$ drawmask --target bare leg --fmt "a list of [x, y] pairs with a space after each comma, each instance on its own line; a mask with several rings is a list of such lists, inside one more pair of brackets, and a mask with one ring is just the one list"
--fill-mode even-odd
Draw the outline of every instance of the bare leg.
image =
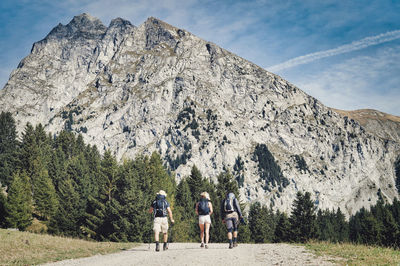
[[205, 225], [205, 243], [208, 244], [209, 240], [209, 231], [210, 225], [211, 224], [207, 223]]
[[227, 234], [229, 240], [232, 240], [232, 234], [233, 233], [229, 232]]
[[156, 232], [155, 230], [154, 235], [155, 242], [158, 242], [159, 240], [159, 232]]
[[201, 243], [204, 243], [204, 224], [199, 224], [200, 230], [200, 237]]
[[233, 237], [236, 238], [237, 238], [238, 232], [239, 231], [234, 231], [233, 233]]
[[168, 240], [168, 233], [164, 233], [163, 236], [164, 243], [166, 243]]

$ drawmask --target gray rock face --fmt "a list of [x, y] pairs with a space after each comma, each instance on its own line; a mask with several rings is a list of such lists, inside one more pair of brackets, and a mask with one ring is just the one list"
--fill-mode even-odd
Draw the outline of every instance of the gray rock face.
[[97, 19], [82, 13], [65, 26], [60, 24], [43, 40], [34, 44], [30, 55], [23, 59], [0, 94], [0, 110], [13, 112], [21, 132], [26, 122], [41, 123], [51, 132], [56, 133], [65, 128], [82, 134], [86, 142], [97, 145], [100, 150], [110, 149], [121, 159], [158, 151], [179, 180], [190, 174], [191, 166], [196, 165], [204, 176], [214, 179], [225, 168], [230, 169], [239, 182], [243, 200], [270, 203], [281, 210], [289, 211], [298, 190], [311, 192], [319, 208], [339, 208], [347, 214], [352, 214], [360, 208], [376, 202], [378, 189], [389, 202], [397, 195], [394, 164], [399, 157], [399, 143], [395, 140], [386, 140], [367, 131], [357, 122], [339, 114], [281, 78], [211, 43], [201, 39], [182, 29], [178, 29], [155, 18], [150, 18], [137, 28], [124, 19], [114, 19], [107, 28]]

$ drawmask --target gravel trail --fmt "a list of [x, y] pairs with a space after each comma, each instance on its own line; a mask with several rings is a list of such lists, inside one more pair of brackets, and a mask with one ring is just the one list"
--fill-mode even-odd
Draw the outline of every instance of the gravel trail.
[[104, 255], [98, 255], [91, 257], [79, 259], [66, 260], [54, 263], [44, 264], [48, 266], [52, 265], [56, 266], [67, 265], [91, 265], [95, 266], [108, 265], [186, 265], [282, 265], [335, 265], [331, 262], [336, 259], [324, 257], [317, 257], [307, 251], [304, 247], [286, 244], [241, 244], [233, 249], [228, 249], [228, 244], [209, 244], [209, 249], [200, 248], [199, 243], [172, 243], [166, 251], [155, 252], [155, 244], [150, 244], [150, 250], [148, 244], [143, 244], [137, 247], [114, 254]]

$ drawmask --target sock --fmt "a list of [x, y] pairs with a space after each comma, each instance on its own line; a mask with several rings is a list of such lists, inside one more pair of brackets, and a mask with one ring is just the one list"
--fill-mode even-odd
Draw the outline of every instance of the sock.
[[232, 242], [232, 239], [229, 239], [229, 243], [232, 244], [233, 240]]
[[235, 236], [233, 239], [234, 244], [235, 243], [237, 242], [237, 238]]

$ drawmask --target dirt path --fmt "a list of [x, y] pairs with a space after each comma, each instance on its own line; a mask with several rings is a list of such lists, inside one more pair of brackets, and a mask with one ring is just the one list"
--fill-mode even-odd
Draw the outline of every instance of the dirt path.
[[47, 264], [56, 266], [67, 265], [108, 265], [138, 265], [142, 266], [149, 265], [233, 265], [329, 265], [334, 265], [326, 258], [316, 257], [304, 249], [304, 247], [285, 244], [241, 244], [237, 247], [233, 249], [228, 249], [228, 244], [210, 244], [208, 249], [200, 248], [198, 243], [172, 243], [167, 251], [154, 252], [155, 245], [151, 243], [150, 250], [148, 244], [144, 244], [135, 248], [115, 254], [105, 255], [98, 255], [87, 258], [71, 260], [67, 260], [55, 263]]

